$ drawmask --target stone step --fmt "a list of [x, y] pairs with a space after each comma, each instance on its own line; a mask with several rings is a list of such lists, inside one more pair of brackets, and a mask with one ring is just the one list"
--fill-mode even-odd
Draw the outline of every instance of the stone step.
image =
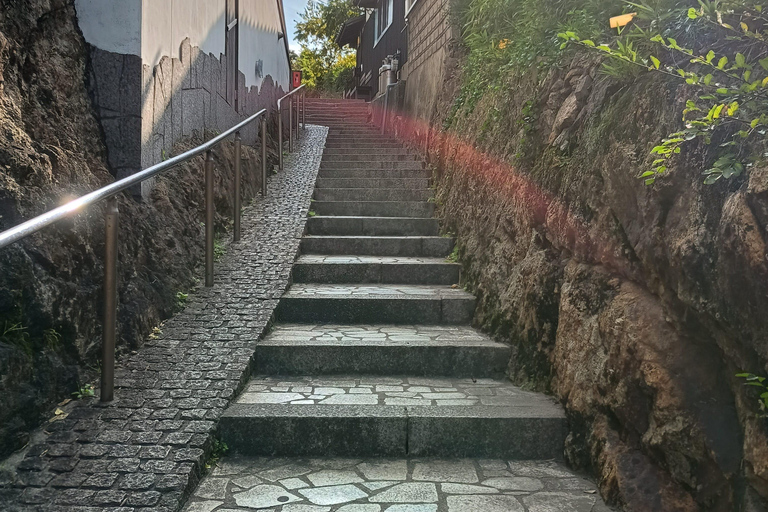
[[437, 219], [420, 218], [349, 216], [315, 216], [309, 218], [307, 222], [307, 231], [308, 235], [333, 236], [439, 236], [439, 224]]
[[467, 326], [431, 326], [308, 324], [277, 324], [270, 333], [256, 348], [255, 373], [266, 375], [323, 375], [348, 374], [393, 375], [492, 378], [503, 378], [511, 355], [510, 347], [493, 341], [483, 334]]
[[403, 148], [402, 143], [385, 141], [373, 142], [362, 142], [356, 143], [341, 139], [336, 140], [326, 141], [325, 148], [328, 149], [354, 149], [360, 151], [370, 149]]
[[505, 381], [479, 378], [458, 379], [414, 377], [342, 376], [326, 377], [257, 377], [252, 378], [245, 391], [222, 415], [219, 426], [222, 439], [235, 452], [251, 455], [290, 456], [397, 456], [528, 459], [562, 459], [567, 426], [563, 409], [546, 395], [524, 391]]
[[337, 161], [327, 162], [323, 161], [320, 165], [320, 170], [329, 169], [395, 169], [418, 170], [423, 169], [423, 164], [418, 161], [398, 161], [376, 160], [362, 160], [351, 162], [335, 162]]
[[382, 152], [373, 153], [366, 151], [358, 151], [357, 153], [335, 154], [326, 152], [323, 154], [322, 161], [327, 163], [341, 161], [346, 162], [369, 161], [410, 161], [417, 160], [416, 156], [412, 154], [406, 153], [392, 154], [394, 153]]
[[392, 188], [396, 189], [425, 190], [429, 189], [429, 178], [411, 178], [389, 177], [389, 171], [379, 171], [380, 176], [373, 178], [335, 178], [319, 177], [316, 182], [316, 188], [323, 189], [343, 189], [350, 188], [373, 189], [381, 189]]
[[474, 314], [475, 297], [460, 288], [436, 285], [390, 285], [384, 284], [372, 285], [294, 283], [283, 295], [275, 312], [278, 321], [289, 323], [323, 322], [340, 323], [446, 324], [453, 325], [469, 324]]
[[[402, 216], [428, 218], [434, 215], [435, 207], [434, 203], [415, 201], [408, 202], [404, 201], [313, 201], [311, 208], [319, 215], [338, 216], [364, 216], [397, 217]], [[337, 171], [341, 172], [370, 172], [368, 171]], [[336, 171], [326, 171], [335, 173]]]
[[321, 179], [338, 179], [345, 178], [368, 179], [384, 178], [391, 179], [397, 178], [416, 179], [430, 179], [431, 173], [428, 169], [412, 170], [375, 170], [353, 169], [342, 169], [340, 170], [321, 170], [317, 176]]
[[314, 191], [313, 198], [317, 201], [415, 201], [427, 201], [433, 194], [432, 190], [426, 189], [383, 189], [345, 188], [329, 189], [319, 188]]
[[300, 242], [301, 252], [305, 254], [340, 255], [396, 256], [411, 257], [432, 257], [445, 258], [453, 251], [454, 242], [452, 238], [432, 236], [416, 236], [412, 237], [404, 236], [395, 237], [375, 236], [304, 236]]
[[[382, 149], [378, 148], [370, 148], [365, 150], [365, 154], [374, 156], [383, 155], [410, 155], [416, 157], [414, 153], [407, 149], [402, 147], [397, 147], [393, 148], [386, 148]], [[349, 155], [360, 155], [360, 148], [356, 147], [351, 147], [349, 148], [325, 148], [323, 155], [324, 159], [326, 156]]]
[[348, 283], [367, 284], [373, 283], [394, 284], [424, 284], [449, 285], [459, 283], [460, 265], [448, 261], [443, 258], [387, 257], [351, 255], [326, 255], [304, 254], [297, 259], [292, 270], [293, 283], [315, 283], [338, 284]]
[[201, 512], [213, 510], [219, 503], [224, 503], [216, 511], [277, 510], [281, 505], [284, 512], [438, 512], [611, 512], [597, 492], [595, 483], [579, 475], [560, 462], [548, 460], [461, 459], [457, 460], [410, 458], [406, 457], [391, 459], [369, 458], [359, 459], [283, 457], [272, 458], [226, 455], [197, 488], [183, 512]]

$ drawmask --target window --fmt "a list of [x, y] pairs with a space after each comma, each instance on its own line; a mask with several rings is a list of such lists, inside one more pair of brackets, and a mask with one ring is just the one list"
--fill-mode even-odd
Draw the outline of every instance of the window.
[[238, 24], [239, 4], [239, 0], [226, 0], [226, 19], [225, 52], [227, 65], [226, 90], [227, 102], [237, 111], [239, 111], [238, 98], [239, 50], [239, 29]]
[[413, 7], [417, 2], [419, 0], [405, 0], [405, 11], [406, 15], [408, 14]]
[[374, 46], [375, 46], [391, 24], [393, 17], [393, 4], [394, 0], [382, 0], [379, 6], [375, 11], [375, 25], [376, 29], [375, 32], [376, 36]]

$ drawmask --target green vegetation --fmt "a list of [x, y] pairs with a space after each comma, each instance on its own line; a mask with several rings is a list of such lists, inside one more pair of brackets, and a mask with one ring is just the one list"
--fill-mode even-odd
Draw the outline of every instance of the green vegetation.
[[459, 261], [459, 251], [458, 246], [454, 246], [454, 247], [451, 253], [447, 258], [446, 256], [446, 260], [453, 263], [458, 263]]
[[229, 449], [226, 443], [222, 441], [217, 437], [215, 437], [212, 442], [211, 454], [207, 461], [205, 465], [206, 470], [210, 470], [212, 468], [218, 463], [219, 459], [227, 453]]
[[320, 93], [338, 93], [352, 86], [353, 72], [355, 65], [355, 55], [352, 50], [339, 48], [334, 41], [344, 21], [361, 13], [351, 0], [328, 0], [324, 2], [310, 0], [301, 16], [301, 20], [296, 24], [296, 37], [301, 45], [301, 51], [294, 61], [294, 68], [302, 70], [304, 83], [310, 88]]
[[768, 416], [768, 385], [765, 384], [767, 378], [748, 373], [741, 373], [736, 375], [737, 377], [746, 379], [745, 385], [750, 386], [757, 387], [760, 393], [758, 403], [759, 401], [759, 407], [763, 416]]
[[218, 262], [226, 253], [227, 248], [217, 235], [214, 241], [214, 261]]
[[79, 400], [85, 398], [93, 397], [95, 394], [93, 385], [89, 384], [83, 384], [85, 385], [78, 386], [78, 390], [72, 393], [73, 398]]
[[179, 291], [176, 295], [175, 299], [174, 312], [178, 312], [182, 311], [185, 307], [187, 303], [188, 299], [188, 293], [186, 293]]
[[711, 166], [704, 171], [704, 183], [711, 184], [723, 178], [737, 177], [768, 153], [766, 130], [768, 125], [768, 19], [760, 3], [744, 0], [699, 0], [695, 7], [688, 7], [684, 1], [667, 8], [645, 4], [628, 4], [639, 12], [636, 20], [618, 35], [614, 44], [597, 44], [572, 32], [560, 33], [567, 45], [570, 40], [604, 54], [610, 59], [604, 66], [610, 74], [617, 75], [623, 70], [631, 70], [633, 75], [647, 71], [665, 75], [691, 87], [693, 93], [687, 100], [683, 116], [684, 128], [671, 134], [651, 151], [656, 157], [652, 168], [641, 175], [647, 185], [653, 184], [658, 177], [665, 174], [685, 145], [694, 140], [718, 147], [713, 153]]
[[[502, 94], [509, 86], [509, 77], [522, 76], [534, 69], [548, 70], [559, 63], [575, 44], [604, 57], [603, 74], [620, 81], [635, 79], [646, 73], [659, 73], [667, 79], [680, 81], [690, 92], [683, 115], [683, 128], [662, 139], [652, 150], [653, 165], [640, 176], [648, 186], [668, 173], [685, 147], [699, 143], [712, 149], [705, 151], [707, 166], [702, 180], [707, 184], [738, 176], [768, 154], [768, 14], [760, 0], [647, 0], [619, 2], [604, 0], [557, 0], [550, 2], [531, 0], [465, 0], [458, 12], [464, 44], [468, 53], [461, 90], [445, 123], [445, 129], [453, 127], [457, 118], [471, 114], [480, 98], [489, 93]], [[609, 17], [631, 13], [635, 16], [628, 25], [615, 30], [609, 29]], [[522, 128], [532, 122], [533, 103], [529, 102], [523, 115]], [[498, 116], [490, 111], [486, 124], [498, 123]]]

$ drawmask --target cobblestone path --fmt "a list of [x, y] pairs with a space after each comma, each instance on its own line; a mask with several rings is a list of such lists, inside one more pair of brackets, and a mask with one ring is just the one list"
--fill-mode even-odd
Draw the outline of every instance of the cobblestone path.
[[593, 484], [569, 471], [562, 463], [567, 424], [562, 408], [549, 397], [515, 388], [504, 376], [512, 350], [470, 327], [476, 299], [459, 286], [459, 264], [448, 258], [455, 244], [452, 238], [440, 235], [426, 169], [414, 155], [367, 124], [367, 104], [316, 99], [308, 105], [311, 122], [330, 126], [315, 189], [311, 212], [292, 273], [291, 285], [281, 297], [275, 313], [278, 323], [256, 347], [253, 377], [220, 418], [219, 432], [231, 451], [202, 482], [186, 505], [185, 512], [225, 512], [259, 510], [274, 512], [585, 512], [607, 511]]
[[178, 511], [185, 496], [197, 485], [221, 413], [248, 379], [256, 343], [264, 333], [278, 300], [288, 285], [292, 264], [299, 247], [328, 128], [309, 126], [295, 153], [287, 157], [284, 171], [269, 178], [267, 199], [259, 199], [244, 211], [241, 242], [229, 246], [228, 252], [216, 265], [215, 287], [191, 294], [185, 310], [163, 324], [162, 330], [136, 354], [119, 362], [114, 402], [105, 405], [93, 399], [70, 403], [59, 420], [46, 425], [27, 452], [9, 481], [0, 482], [0, 510], [88, 512], [104, 511], [127, 512], [142, 510]]

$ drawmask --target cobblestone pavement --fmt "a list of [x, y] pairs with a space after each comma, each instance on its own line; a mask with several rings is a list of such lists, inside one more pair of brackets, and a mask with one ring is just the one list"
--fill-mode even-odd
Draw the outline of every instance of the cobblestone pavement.
[[472, 406], [477, 405], [514, 407], [523, 405], [529, 408], [539, 403], [543, 405], [552, 403], [551, 399], [538, 393], [527, 392], [513, 386], [507, 381], [488, 379], [466, 379], [370, 376], [372, 377], [344, 376], [319, 378], [309, 377], [279, 378], [281, 377], [258, 377], [253, 378], [236, 402], [246, 404], [339, 405], [343, 404], [364, 405], [437, 406]]
[[223, 512], [259, 510], [273, 512], [578, 512], [605, 512], [609, 510], [598, 496], [594, 484], [576, 475], [561, 464], [549, 461], [453, 460], [412, 459], [408, 460], [381, 460], [253, 458], [232, 457], [219, 464], [197, 489], [185, 508], [185, 512]]
[[59, 417], [35, 436], [40, 441], [30, 447], [9, 481], [0, 482], [0, 509], [5, 511], [28, 510], [80, 512], [152, 510], [161, 512], [179, 509], [185, 495], [197, 484], [205, 458], [212, 448], [212, 434], [223, 410], [247, 380], [255, 345], [264, 332], [280, 296], [288, 285], [291, 268], [298, 250], [328, 128], [309, 126], [295, 153], [286, 158], [285, 170], [269, 179], [267, 199], [258, 201], [244, 210], [242, 242], [230, 245], [228, 252], [216, 265], [215, 287], [191, 294], [185, 310], [165, 323], [160, 331], [137, 353], [119, 363], [114, 402], [104, 405], [94, 399], [71, 403]]

